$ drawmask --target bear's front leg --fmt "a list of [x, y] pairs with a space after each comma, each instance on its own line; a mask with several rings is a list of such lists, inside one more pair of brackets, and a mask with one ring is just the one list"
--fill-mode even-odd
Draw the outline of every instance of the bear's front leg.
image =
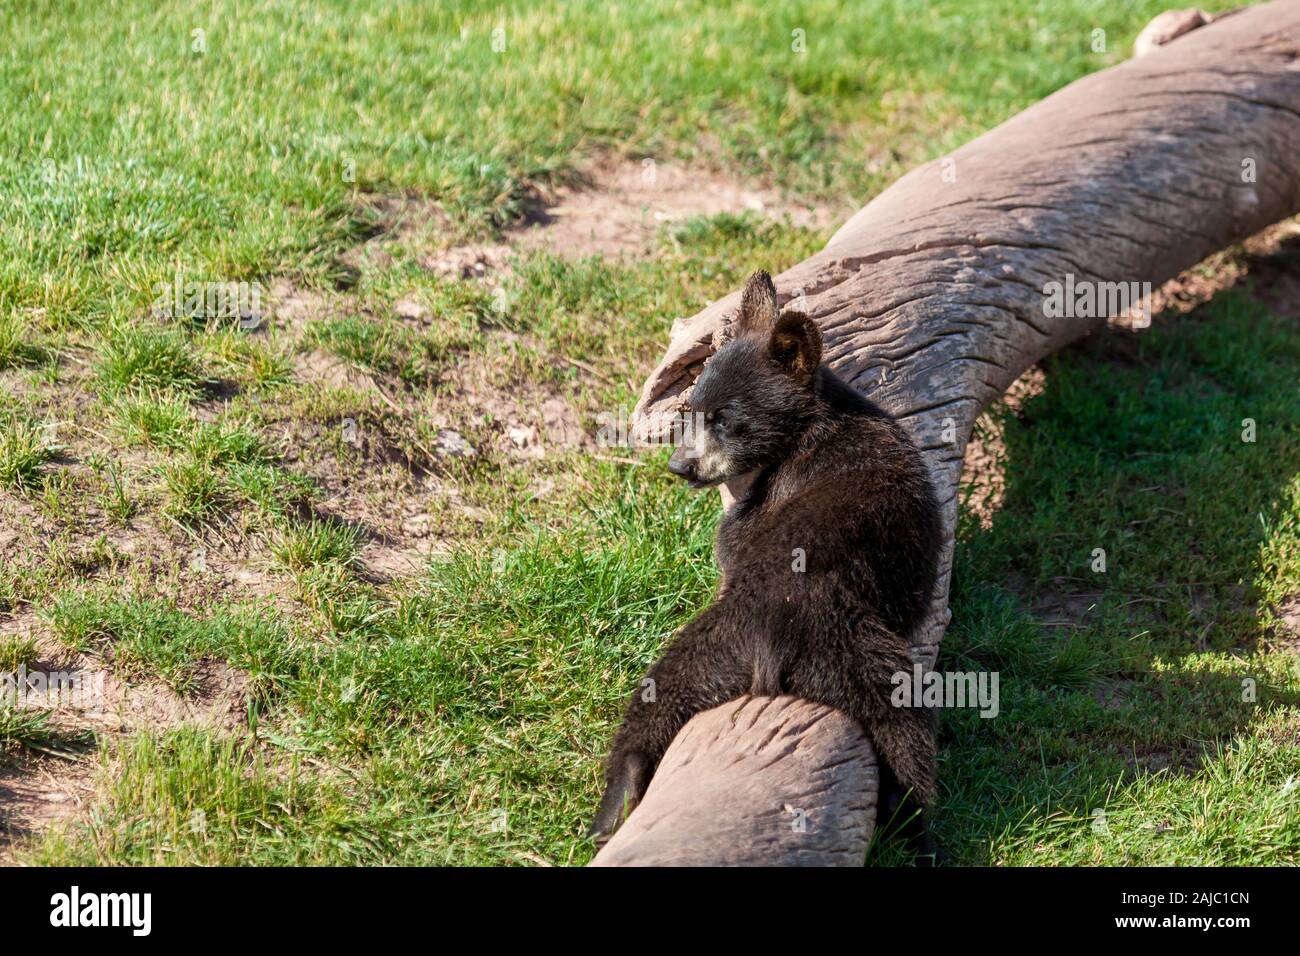
[[696, 714], [743, 695], [748, 690], [752, 668], [746, 652], [734, 638], [729, 642], [718, 640], [723, 605], [715, 603], [683, 630], [634, 691], [605, 765], [605, 791], [598, 811], [588, 833], [603, 845], [641, 800], [663, 755], [682, 727]]
[[612, 752], [606, 763], [606, 784], [604, 794], [594, 819], [587, 835], [596, 839], [597, 846], [603, 846], [639, 803], [647, 788], [654, 769], [648, 756], [635, 750], [624, 753]]

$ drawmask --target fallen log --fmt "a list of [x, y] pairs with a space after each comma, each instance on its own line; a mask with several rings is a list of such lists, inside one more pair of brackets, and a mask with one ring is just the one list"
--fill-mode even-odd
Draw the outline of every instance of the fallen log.
[[[1282, 0], [1211, 20], [1189, 32], [1161, 27], [1145, 55], [1079, 80], [957, 150], [902, 177], [849, 220], [820, 252], [775, 278], [781, 305], [806, 311], [823, 329], [826, 359], [834, 370], [903, 422], [927, 455], [942, 499], [947, 546], [928, 622], [913, 639], [917, 660], [932, 668], [949, 615], [948, 595], [963, 454], [977, 415], [1030, 366], [1135, 304], [1131, 292], [1160, 284], [1209, 255], [1300, 210], [1300, 1]], [[730, 705], [696, 717], [673, 743], [645, 799], [595, 861], [600, 864], [826, 862], [861, 857], [862, 831], [843, 824], [845, 809], [863, 807], [868, 838], [873, 815], [858, 785], [865, 740], [825, 716], [780, 725], [789, 756], [764, 761], [751, 746], [757, 724], [722, 721]], [[675, 327], [666, 355], [647, 382], [633, 422], [640, 440], [659, 440], [669, 432], [694, 380], [740, 305], [737, 291]], [[796, 756], [813, 755], [827, 799], [808, 815], [812, 827], [788, 837], [781, 808], [798, 805], [810, 791]], [[783, 702], [777, 714], [813, 713], [814, 704]], [[850, 779], [841, 792], [830, 778], [840, 758]], [[1088, 308], [1064, 296], [1066, 289], [1088, 291]]]

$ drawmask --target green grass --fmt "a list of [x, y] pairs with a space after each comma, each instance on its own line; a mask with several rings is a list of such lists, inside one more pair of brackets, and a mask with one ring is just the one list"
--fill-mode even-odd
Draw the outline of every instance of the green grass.
[[163, 512], [183, 525], [198, 526], [212, 523], [229, 514], [233, 504], [219, 472], [204, 462], [191, 460], [169, 463], [163, 467], [161, 474], [166, 501]]
[[53, 451], [49, 444], [44, 429], [34, 421], [19, 414], [0, 414], [0, 484], [24, 493], [33, 490], [41, 481], [43, 465], [52, 457]]
[[195, 395], [201, 382], [200, 368], [192, 347], [179, 331], [134, 324], [112, 328], [103, 347], [99, 376], [106, 391], [136, 391], [172, 393], [187, 396]]
[[209, 425], [176, 415], [176, 405], [145, 403], [126, 407], [121, 423], [123, 430], [173, 453], [159, 468], [164, 503], [163, 514], [192, 529], [213, 524], [233, 516], [241, 505], [253, 505], [254, 514], [244, 516], [251, 522], [262, 523], [298, 510], [311, 500], [313, 489], [311, 480], [282, 469], [260, 438], [244, 425], [229, 420]]
[[325, 565], [350, 566], [355, 563], [360, 542], [358, 530], [346, 525], [313, 519], [306, 523], [290, 527], [279, 535], [272, 548], [272, 552], [277, 561], [283, 568], [292, 573], [302, 573]]
[[0, 702], [0, 767], [4, 767], [23, 751], [44, 749], [55, 738], [49, 726], [48, 715], [42, 711], [26, 707], [15, 707], [8, 700]]
[[[318, 846], [347, 847], [352, 840], [353, 820], [326, 813], [332, 788], [323, 788], [293, 760], [285, 770], [269, 766], [256, 745], [213, 736], [201, 730], [185, 729], [171, 733], [145, 733], [128, 743], [104, 803], [116, 814], [134, 806], [130, 825], [106, 827], [97, 834], [103, 856], [136, 865], [173, 865], [179, 860], [202, 865], [234, 865], [242, 861], [238, 846], [255, 837], [274, 849], [269, 856], [278, 865], [308, 865], [321, 860], [311, 853]], [[57, 833], [47, 842], [50, 853], [76, 853], [77, 846]]]
[[7, 635], [0, 638], [0, 675], [16, 673], [22, 665], [36, 660], [37, 648], [36, 642], [28, 637], [21, 637], [14, 635]]
[[[420, 255], [469, 237], [493, 241], [596, 156], [651, 157], [776, 185], [845, 210], [1084, 73], [1121, 61], [1138, 29], [1167, 4], [974, 0], [870, 4], [846, 18], [841, 4], [354, 4], [119, 3], [107, 19], [94, 4], [20, 5], [2, 24], [9, 109], [1, 118], [0, 217], [0, 526], [21, 536], [0, 558], [0, 619], [29, 614], [69, 652], [86, 653], [127, 681], [192, 693], [207, 661], [225, 661], [246, 677], [247, 726], [239, 732], [181, 727], [99, 740], [99, 790], [85, 822], [23, 847], [25, 861], [105, 864], [581, 864], [593, 850], [580, 834], [599, 794], [599, 763], [627, 695], [671, 634], [709, 600], [716, 502], [671, 482], [660, 454], [628, 466], [617, 449], [549, 452], [538, 461], [501, 452], [502, 403], [529, 411], [559, 395], [582, 414], [630, 408], [676, 317], [690, 315], [760, 267], [779, 271], [819, 250], [827, 234], [745, 214], [691, 220], [664, 230], [653, 255], [618, 262], [535, 250], [482, 282], [430, 273]], [[1237, 291], [1188, 318], [1130, 340], [1115, 332], [1049, 362], [1044, 392], [1001, 420], [1007, 451], [1005, 503], [989, 529], [964, 516], [942, 668], [999, 672], [1001, 715], [945, 714], [937, 832], [954, 863], [1300, 863], [1295, 792], [1300, 671], [1274, 610], [1300, 590], [1300, 331]], [[151, 303], [175, 280], [289, 284], [318, 302], [302, 319], [254, 329], [150, 315]], [[422, 521], [445, 556], [390, 579], [361, 558]], [[3, 759], [64, 746], [55, 721], [0, 706]], [[350, 252], [393, 226], [377, 198], [399, 196], [425, 212], [374, 260]], [[303, 364], [318, 350], [351, 367], [347, 385], [315, 381]], [[188, 560], [200, 546], [243, 571], [252, 593]], [[438, 454], [439, 435], [450, 427], [477, 450], [468, 460]], [[874, 864], [910, 862], [888, 833], [870, 851]], [[34, 651], [18, 639], [0, 644], [0, 669]], [[428, 321], [397, 316], [400, 299], [418, 302]], [[1093, 549], [1106, 549], [1107, 572], [1090, 571]], [[1243, 418], [1257, 422], [1256, 442], [1241, 442]], [[42, 428], [58, 425], [58, 459]], [[1071, 600], [1087, 612], [1042, 611]]]
[[192, 424], [188, 403], [169, 394], [156, 394], [129, 393], [114, 396], [110, 404], [114, 423], [122, 439], [130, 444], [148, 444], [172, 448], [179, 446]]
[[17, 314], [0, 314], [0, 371], [11, 368], [38, 363], [44, 356], [44, 352], [33, 340], [34, 334], [30, 324]]
[[288, 357], [257, 341], [243, 331], [236, 329], [226, 329], [210, 336], [202, 343], [206, 357], [214, 369], [236, 384], [260, 394], [268, 394], [288, 384], [292, 378], [292, 363]]
[[299, 665], [297, 644], [262, 606], [228, 606], [209, 617], [188, 613], [165, 599], [115, 596], [111, 593], [69, 590], [54, 595], [43, 615], [48, 619], [53, 636], [69, 649], [83, 653], [112, 646], [112, 666], [124, 679], [154, 678], [181, 692], [192, 688], [197, 664], [204, 659], [221, 658], [251, 675], [255, 691], [250, 700], [284, 684]]
[[439, 342], [434, 338], [414, 333], [400, 325], [353, 316], [314, 323], [307, 329], [307, 343], [320, 347], [344, 360], [372, 371], [396, 375], [404, 383], [415, 385], [429, 384], [444, 352]]
[[[1047, 390], [1004, 421], [1009, 468], [1006, 506], [987, 533], [967, 528], [956, 571], [955, 616], [940, 663], [955, 669], [997, 669], [1002, 671], [1002, 715], [994, 722], [961, 713], [949, 716], [944, 836], [971, 861], [1218, 864], [1291, 861], [1300, 857], [1296, 816], [1278, 796], [1295, 773], [1294, 742], [1300, 720], [1300, 674], [1293, 649], [1279, 643], [1269, 611], [1300, 586], [1296, 531], [1300, 505], [1300, 404], [1293, 384], [1300, 364], [1300, 333], [1239, 294], [1224, 294], [1196, 318], [1138, 338], [1133, 352], [1104, 337], [1049, 362]], [[1028, 620], [996, 582], [1019, 578], [1030, 593], [1083, 594], [1096, 608], [1073, 626], [1047, 629]], [[1243, 442], [1241, 421], [1250, 416], [1262, 425], [1254, 443]], [[1092, 573], [1091, 553], [1106, 548], [1107, 571]], [[1094, 832], [1092, 813], [1106, 811], [1107, 833]]]

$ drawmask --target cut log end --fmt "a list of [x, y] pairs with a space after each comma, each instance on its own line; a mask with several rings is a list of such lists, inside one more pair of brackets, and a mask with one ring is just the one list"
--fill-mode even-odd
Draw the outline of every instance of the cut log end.
[[1214, 16], [1196, 8], [1165, 11], [1153, 18], [1139, 34], [1134, 43], [1133, 57], [1141, 57], [1212, 21]]
[[724, 866], [759, 865], [861, 866], [874, 828], [878, 775], [874, 751], [858, 724], [832, 708], [791, 697], [744, 697], [700, 714], [690, 721], [668, 749], [641, 803], [593, 861], [593, 866]]

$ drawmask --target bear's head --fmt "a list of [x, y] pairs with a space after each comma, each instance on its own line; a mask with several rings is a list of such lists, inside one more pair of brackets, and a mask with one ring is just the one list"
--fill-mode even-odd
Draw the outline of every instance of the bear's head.
[[813, 418], [816, 408], [815, 382], [822, 351], [822, 336], [817, 326], [807, 315], [792, 311], [779, 313], [774, 285], [768, 272], [758, 271], [748, 278], [731, 338], [707, 362], [690, 395], [683, 440], [670, 459], [669, 470], [695, 487], [709, 487], [766, 467], [788, 456]]

